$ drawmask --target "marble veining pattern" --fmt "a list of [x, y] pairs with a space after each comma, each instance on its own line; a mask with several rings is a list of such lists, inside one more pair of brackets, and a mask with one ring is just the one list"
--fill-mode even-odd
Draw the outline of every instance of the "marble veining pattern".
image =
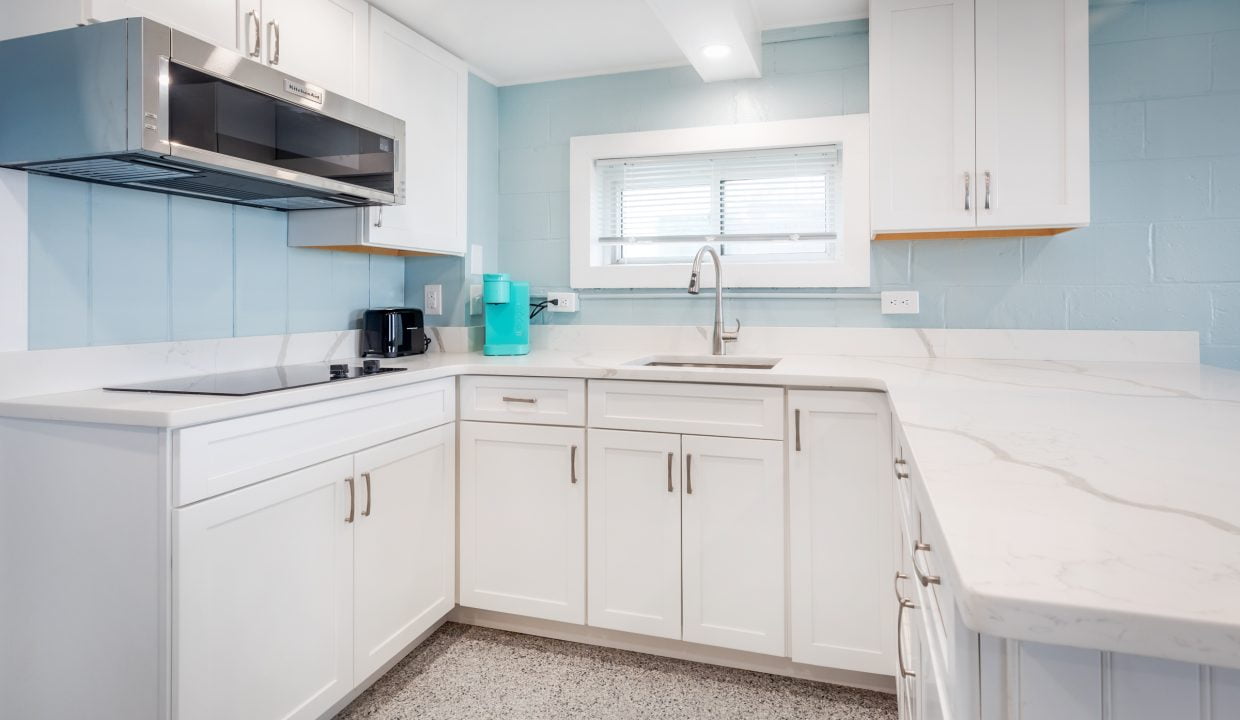
[[449, 623], [441, 628], [336, 717], [340, 720], [565, 720], [585, 718], [600, 720], [674, 719], [751, 720], [894, 720], [897, 716], [895, 697], [887, 694], [526, 635]]

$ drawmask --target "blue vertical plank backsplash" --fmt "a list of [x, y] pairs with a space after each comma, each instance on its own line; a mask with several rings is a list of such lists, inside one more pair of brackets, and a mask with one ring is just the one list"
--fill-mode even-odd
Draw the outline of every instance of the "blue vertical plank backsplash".
[[32, 175], [29, 193], [30, 349], [37, 349], [353, 329], [362, 310], [372, 305], [401, 305], [405, 280], [403, 259], [287, 247], [287, 216], [280, 212]]
[[31, 176], [29, 186], [29, 344], [31, 348], [71, 347], [88, 345], [90, 340], [89, 283], [89, 264], [90, 186], [84, 183], [47, 177]]
[[172, 337], [181, 340], [219, 338], [233, 335], [233, 212], [231, 206], [219, 203], [173, 196], [169, 201], [169, 275]]
[[168, 289], [168, 200], [166, 196], [147, 192], [136, 192], [109, 186], [96, 186], [92, 191], [90, 234], [91, 241], [90, 272], [91, 343], [99, 345], [170, 340]]

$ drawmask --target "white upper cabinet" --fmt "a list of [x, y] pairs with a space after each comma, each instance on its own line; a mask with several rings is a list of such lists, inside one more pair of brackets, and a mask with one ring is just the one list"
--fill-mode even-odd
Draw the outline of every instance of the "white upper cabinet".
[[369, 7], [365, 0], [262, 0], [262, 61], [287, 73], [324, 88], [360, 101], [366, 102], [369, 29]]
[[872, 0], [871, 9], [872, 228], [876, 236], [955, 234], [981, 235], [1024, 228], [1061, 230], [1089, 223], [1088, 10], [1085, 0]]
[[200, 38], [217, 46], [245, 53], [253, 50], [261, 35], [261, 15], [260, 0], [87, 0], [83, 3], [85, 19], [103, 21], [131, 17], [146, 17]]
[[872, 0], [870, 24], [871, 86], [872, 228], [875, 233], [897, 230], [944, 230], [974, 226], [975, 220], [974, 55], [974, 0]]
[[406, 203], [402, 206], [369, 209], [369, 242], [374, 245], [427, 252], [462, 255], [465, 251], [468, 121], [468, 68], [465, 63], [378, 10], [371, 9], [370, 102], [375, 108], [405, 120]]
[[468, 122], [468, 65], [377, 9], [370, 8], [369, 81], [365, 101], [377, 109], [405, 120], [405, 205], [375, 208], [291, 212], [289, 219], [289, 244], [293, 246], [360, 249], [407, 254], [465, 255], [466, 247]]
[[1088, 223], [1090, 212], [1089, 165], [1088, 10], [1085, 0], [977, 0], [977, 116], [978, 226], [993, 227], [1073, 226]]
[[789, 453], [789, 511], [791, 615], [790, 656], [797, 662], [889, 675], [896, 672], [895, 615], [886, 602], [895, 570], [890, 418], [886, 395], [868, 392], [793, 391], [789, 393], [789, 425], [793, 436]]

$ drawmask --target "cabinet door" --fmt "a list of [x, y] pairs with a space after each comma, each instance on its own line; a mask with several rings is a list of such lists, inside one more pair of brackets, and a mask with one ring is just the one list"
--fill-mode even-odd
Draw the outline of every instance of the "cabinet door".
[[777, 441], [694, 436], [682, 437], [684, 485], [682, 518], [683, 578], [683, 640], [693, 642], [775, 655], [785, 654], [784, 505], [783, 442]]
[[1089, 189], [1088, 4], [1082, 0], [977, 0], [977, 116], [978, 226], [996, 227], [1065, 226], [1088, 224], [1090, 211]]
[[886, 395], [880, 393], [796, 391], [789, 393], [789, 427], [793, 436], [789, 453], [791, 633], [791, 658], [799, 662], [890, 675], [895, 671], [895, 616], [887, 610], [893, 572], [894, 543], [890, 418]]
[[329, 90], [360, 101], [366, 101], [369, 28], [368, 6], [365, 0], [262, 0], [264, 61], [282, 71]]
[[354, 676], [357, 683], [364, 680], [453, 608], [455, 600], [455, 425], [448, 424], [372, 448], [356, 455], [358, 517], [355, 525]]
[[146, 17], [195, 36], [212, 44], [239, 52], [248, 53], [258, 39], [259, 0], [85, 0], [85, 17], [99, 22], [137, 16]]
[[460, 422], [460, 605], [580, 624], [585, 622], [585, 547], [586, 485], [583, 429], [480, 422]]
[[327, 462], [173, 511], [173, 598], [174, 708], [178, 720], [233, 718], [278, 719], [317, 718], [353, 688], [353, 526], [350, 522], [352, 457]]
[[965, 229], [976, 226], [975, 205], [974, 10], [973, 0], [874, 0], [870, 3], [872, 182], [872, 221], [874, 232]]
[[467, 192], [468, 69], [465, 63], [379, 11], [371, 9], [370, 102], [378, 109], [406, 120], [405, 148], [406, 198], [405, 205], [368, 209], [369, 243], [380, 246], [459, 255], [464, 254]]
[[674, 639], [681, 638], [681, 439], [679, 435], [593, 429], [589, 430], [588, 569], [589, 625]]

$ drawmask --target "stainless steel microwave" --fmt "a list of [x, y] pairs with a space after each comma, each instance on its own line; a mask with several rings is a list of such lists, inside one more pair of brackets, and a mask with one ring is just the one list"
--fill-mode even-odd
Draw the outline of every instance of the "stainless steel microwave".
[[96, 182], [284, 210], [403, 204], [405, 196], [404, 121], [245, 57], [147, 19], [130, 18], [0, 42], [0, 166]]

